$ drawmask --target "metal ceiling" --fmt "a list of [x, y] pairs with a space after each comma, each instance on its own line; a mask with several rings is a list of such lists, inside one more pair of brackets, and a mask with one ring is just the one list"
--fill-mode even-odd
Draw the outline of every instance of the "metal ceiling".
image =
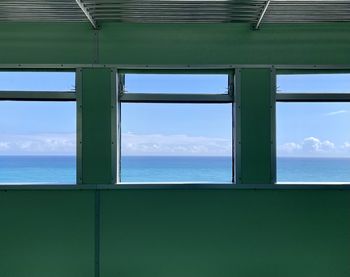
[[264, 23], [301, 23], [324, 22], [337, 22], [350, 21], [350, 0], [232, 0], [21, 0], [0, 0], [0, 21], [35, 21], [74, 22], [89, 21], [95, 29], [99, 23], [108, 22], [165, 23], [188, 23], [195, 22], [200, 23], [247, 22], [252, 24], [257, 28]]
[[3, 21], [86, 21], [86, 17], [77, 4], [75, 0], [6, 0], [0, 0], [0, 20]]

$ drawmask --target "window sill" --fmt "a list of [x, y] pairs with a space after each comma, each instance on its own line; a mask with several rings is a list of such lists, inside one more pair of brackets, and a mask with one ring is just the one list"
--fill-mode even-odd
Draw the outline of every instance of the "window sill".
[[0, 191], [17, 190], [21, 191], [30, 190], [73, 190], [77, 191], [82, 190], [350, 190], [350, 183], [343, 184], [339, 183], [308, 183], [298, 184], [294, 183], [282, 184], [281, 183], [275, 184], [245, 184], [223, 183], [211, 184], [199, 183], [127, 183], [120, 183], [115, 185], [109, 184], [87, 185], [64, 185], [66, 184], [58, 185], [25, 185], [21, 184], [15, 185], [0, 185]]

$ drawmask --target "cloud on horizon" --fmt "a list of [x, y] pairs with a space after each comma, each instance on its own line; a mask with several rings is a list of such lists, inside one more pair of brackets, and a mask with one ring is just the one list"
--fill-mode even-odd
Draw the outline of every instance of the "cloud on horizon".
[[[180, 155], [201, 156], [226, 156], [231, 155], [232, 149], [231, 140], [222, 138], [208, 137], [201, 136], [175, 135], [150, 134], [144, 135], [130, 133], [124, 133], [122, 136], [122, 153], [125, 155]], [[69, 134], [46, 134], [24, 135], [0, 135], [0, 155], [74, 155], [76, 151], [76, 136], [73, 132]]]
[[334, 143], [328, 140], [321, 141], [321, 140], [315, 137], [308, 137], [303, 139], [302, 143], [293, 142], [289, 142], [278, 146], [277, 149], [278, 156], [303, 157], [318, 157], [323, 156], [339, 157], [350, 156], [350, 142], [346, 142], [342, 145], [338, 146]]
[[76, 136], [73, 132], [68, 134], [46, 134], [24, 135], [0, 135], [0, 155], [74, 155], [76, 151]]
[[232, 152], [231, 140], [222, 138], [216, 138], [200, 136], [190, 136], [181, 134], [177, 135], [149, 134], [142, 135], [131, 133], [124, 133], [122, 136], [122, 154], [127, 155], [180, 155], [203, 156], [219, 156], [230, 155]]
[[[232, 144], [230, 139], [214, 137], [196, 136], [191, 136], [182, 134], [174, 135], [152, 134], [122, 133], [122, 155], [165, 155], [181, 156], [185, 155], [194, 156], [229, 156], [232, 152]], [[64, 134], [46, 134], [24, 135], [0, 135], [0, 155], [74, 155], [76, 151], [76, 134], [72, 133]], [[329, 140], [321, 140], [315, 137], [308, 137], [299, 142], [288, 142], [277, 146], [277, 150], [278, 156], [301, 157], [339, 157], [350, 156], [350, 142], [345, 142], [341, 145], [337, 145], [333, 142]]]

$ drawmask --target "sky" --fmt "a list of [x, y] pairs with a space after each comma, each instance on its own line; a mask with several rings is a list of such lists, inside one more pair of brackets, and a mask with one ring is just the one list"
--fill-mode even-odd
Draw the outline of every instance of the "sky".
[[[350, 130], [349, 126], [350, 118], [350, 103], [276, 103], [276, 128], [277, 156], [288, 157], [350, 157]], [[310, 74], [308, 75], [281, 75], [277, 76], [277, 93], [350, 93], [350, 74]]]
[[232, 104], [138, 104], [127, 103], [122, 104], [121, 117], [122, 123], [121, 127], [122, 133], [122, 154], [136, 155], [189, 156], [230, 156], [232, 152]]
[[[122, 155], [167, 156], [171, 155], [180, 156], [186, 155], [195, 156], [230, 156], [232, 152], [232, 104], [139, 104], [123, 103], [122, 108]], [[74, 155], [76, 150], [76, 108], [74, 102], [28, 102], [0, 101], [0, 155]], [[350, 103], [276, 103], [277, 156], [294, 157], [350, 157]], [[226, 93], [228, 84], [227, 75], [166, 75], [141, 75], [131, 74], [126, 77], [126, 89], [128, 93], [161, 93]], [[279, 93], [308, 93], [323, 92], [332, 93], [336, 92], [345, 93], [350, 85], [350, 74], [317, 75], [279, 75], [277, 79], [277, 88]], [[74, 73], [2, 73], [0, 75], [0, 90], [17, 90], [70, 91], [74, 89]]]
[[[76, 151], [76, 102], [69, 102], [5, 101], [0, 101], [0, 155], [75, 155]], [[0, 72], [0, 90], [5, 91], [73, 91], [75, 87], [75, 74], [70, 72], [53, 72], [47, 73], [39, 72]]]
[[[121, 142], [122, 155], [167, 156], [232, 156], [232, 104], [139, 104], [123, 103], [121, 112], [122, 128], [122, 138]], [[127, 93], [161, 93], [224, 94], [228, 92], [228, 75], [222, 74], [207, 74], [195, 75], [177, 74], [173, 75], [165, 74], [126, 74], [125, 79], [125, 89]]]

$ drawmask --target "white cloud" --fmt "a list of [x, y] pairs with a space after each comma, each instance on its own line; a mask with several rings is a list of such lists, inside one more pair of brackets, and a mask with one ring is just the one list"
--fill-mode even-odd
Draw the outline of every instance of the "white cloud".
[[73, 155], [76, 151], [76, 136], [73, 132], [69, 134], [46, 134], [24, 135], [0, 135], [0, 154], [3, 155], [9, 154], [10, 155], [19, 155], [23, 154], [32, 155]]
[[206, 155], [210, 156], [219, 155], [230, 155], [232, 151], [231, 141], [228, 139], [207, 137], [199, 136], [177, 135], [150, 134], [144, 135], [129, 133], [124, 133], [122, 136], [122, 151], [124, 155], [200, 155], [204, 156]]
[[0, 142], [0, 151], [3, 151], [9, 149], [9, 143], [5, 142]]
[[345, 142], [341, 147], [341, 149], [346, 151], [350, 151], [350, 142]]
[[302, 145], [303, 150], [304, 150], [307, 152], [329, 152], [335, 149], [335, 144], [331, 142], [328, 140], [323, 141], [323, 142], [317, 138], [313, 137], [307, 137], [309, 138], [305, 138]]
[[293, 142], [289, 142], [284, 144], [279, 147], [279, 151], [286, 153], [289, 153], [290, 154], [302, 149], [302, 146], [300, 144]]
[[[124, 155], [169, 155], [216, 156], [226, 156], [231, 154], [232, 150], [231, 140], [223, 138], [198, 136], [181, 135], [145, 134], [124, 133], [122, 136], [122, 151]], [[25, 135], [0, 135], [0, 155], [71, 155], [75, 153], [76, 149], [76, 138], [73, 132], [68, 134], [47, 134]], [[350, 154], [350, 142], [346, 142], [341, 145], [337, 146], [332, 141], [328, 140], [323, 141], [315, 137], [308, 137], [299, 142], [288, 142], [278, 146], [278, 156], [342, 156]]]
[[347, 113], [349, 113], [349, 110], [340, 110], [332, 112], [331, 112], [324, 114], [327, 116], [331, 116]]
[[[332, 142], [328, 140], [321, 141], [321, 140], [315, 137], [308, 137], [303, 139], [302, 143], [290, 142], [286, 143], [279, 146], [277, 150], [279, 156], [337, 156], [341, 152], [339, 148]], [[348, 146], [350, 150], [350, 142]]]

